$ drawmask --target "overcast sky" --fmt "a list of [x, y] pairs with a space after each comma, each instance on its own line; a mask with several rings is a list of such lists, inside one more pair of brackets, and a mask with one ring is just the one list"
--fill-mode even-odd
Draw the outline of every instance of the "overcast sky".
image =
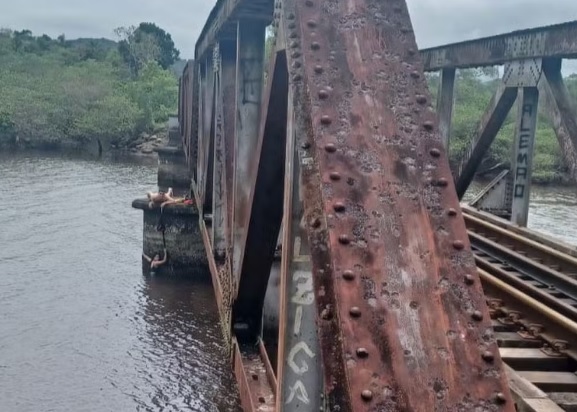
[[[0, 0], [0, 26], [15, 29], [28, 28], [36, 34], [47, 34], [53, 36], [65, 33], [67, 38], [84, 37], [103, 37], [114, 38], [114, 27], [136, 25], [142, 21], [151, 21], [170, 32], [183, 58], [193, 58], [195, 40], [216, 0], [28, 0], [22, 1]], [[577, 0], [407, 0], [419, 47], [423, 48], [520, 29], [558, 23], [577, 19]]]

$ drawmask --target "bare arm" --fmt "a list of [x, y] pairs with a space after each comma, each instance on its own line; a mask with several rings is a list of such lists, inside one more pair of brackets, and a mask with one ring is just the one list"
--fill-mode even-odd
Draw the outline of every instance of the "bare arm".
[[153, 260], [151, 258], [144, 253], [142, 255], [149, 263]]
[[159, 265], [165, 264], [163, 263], [166, 263], [167, 259], [167, 252], [165, 247], [164, 251], [164, 255], [163, 260], [162, 259], [159, 263]]

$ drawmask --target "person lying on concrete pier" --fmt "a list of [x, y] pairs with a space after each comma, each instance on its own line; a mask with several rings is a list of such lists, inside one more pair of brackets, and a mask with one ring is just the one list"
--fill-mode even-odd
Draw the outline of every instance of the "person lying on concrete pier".
[[176, 200], [171, 196], [173, 196], [173, 192], [172, 188], [168, 188], [168, 191], [166, 192], [161, 191], [157, 192], [149, 192], [147, 193], [147, 197], [149, 200], [149, 206], [150, 208], [154, 207], [155, 204], [161, 204], [161, 208], [165, 202], [170, 202]]
[[153, 258], [151, 258], [144, 253], [142, 255], [150, 264], [150, 269], [153, 274], [154, 274], [155, 270], [156, 269], [166, 263], [167, 259], [167, 252], [165, 247], [164, 250], [164, 256], [162, 260], [161, 261], [159, 253], [155, 254]]

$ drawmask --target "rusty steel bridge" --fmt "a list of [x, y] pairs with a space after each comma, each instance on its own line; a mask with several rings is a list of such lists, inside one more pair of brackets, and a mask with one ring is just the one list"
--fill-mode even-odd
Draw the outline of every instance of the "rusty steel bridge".
[[[538, 104], [551, 117], [570, 175], [577, 178], [577, 113], [561, 77], [561, 60], [577, 58], [577, 22], [520, 31], [418, 51], [405, 0], [219, 0], [208, 18], [180, 81], [179, 123], [224, 334], [245, 411], [508, 411], [577, 411], [577, 374], [577, 251], [526, 228]], [[447, 153], [452, 118], [456, 69], [502, 66], [502, 79], [459, 166], [450, 170]], [[482, 160], [515, 102], [519, 102], [511, 169], [503, 172], [467, 206], [460, 203]], [[424, 72], [442, 73], [437, 102], [432, 102]], [[265, 36], [272, 27], [273, 42], [267, 54]]]

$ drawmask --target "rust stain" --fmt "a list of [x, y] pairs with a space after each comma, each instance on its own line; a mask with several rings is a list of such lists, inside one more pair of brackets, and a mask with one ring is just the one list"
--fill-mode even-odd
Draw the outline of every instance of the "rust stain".
[[[308, 227], [311, 248], [318, 314], [326, 307], [335, 307], [337, 316], [318, 319], [327, 394], [330, 410], [338, 406], [340, 411], [480, 411], [515, 410], [494, 338], [487, 338], [490, 321], [480, 284], [466, 284], [465, 279], [475, 268], [463, 219], [449, 212], [459, 206], [445, 151], [442, 146], [405, 2], [372, 0], [318, 1], [283, 1], [284, 29], [298, 45], [288, 51], [291, 78], [295, 91], [296, 130], [299, 141], [305, 197], [305, 222], [322, 222]], [[491, 363], [483, 359], [483, 352], [494, 352]]]

